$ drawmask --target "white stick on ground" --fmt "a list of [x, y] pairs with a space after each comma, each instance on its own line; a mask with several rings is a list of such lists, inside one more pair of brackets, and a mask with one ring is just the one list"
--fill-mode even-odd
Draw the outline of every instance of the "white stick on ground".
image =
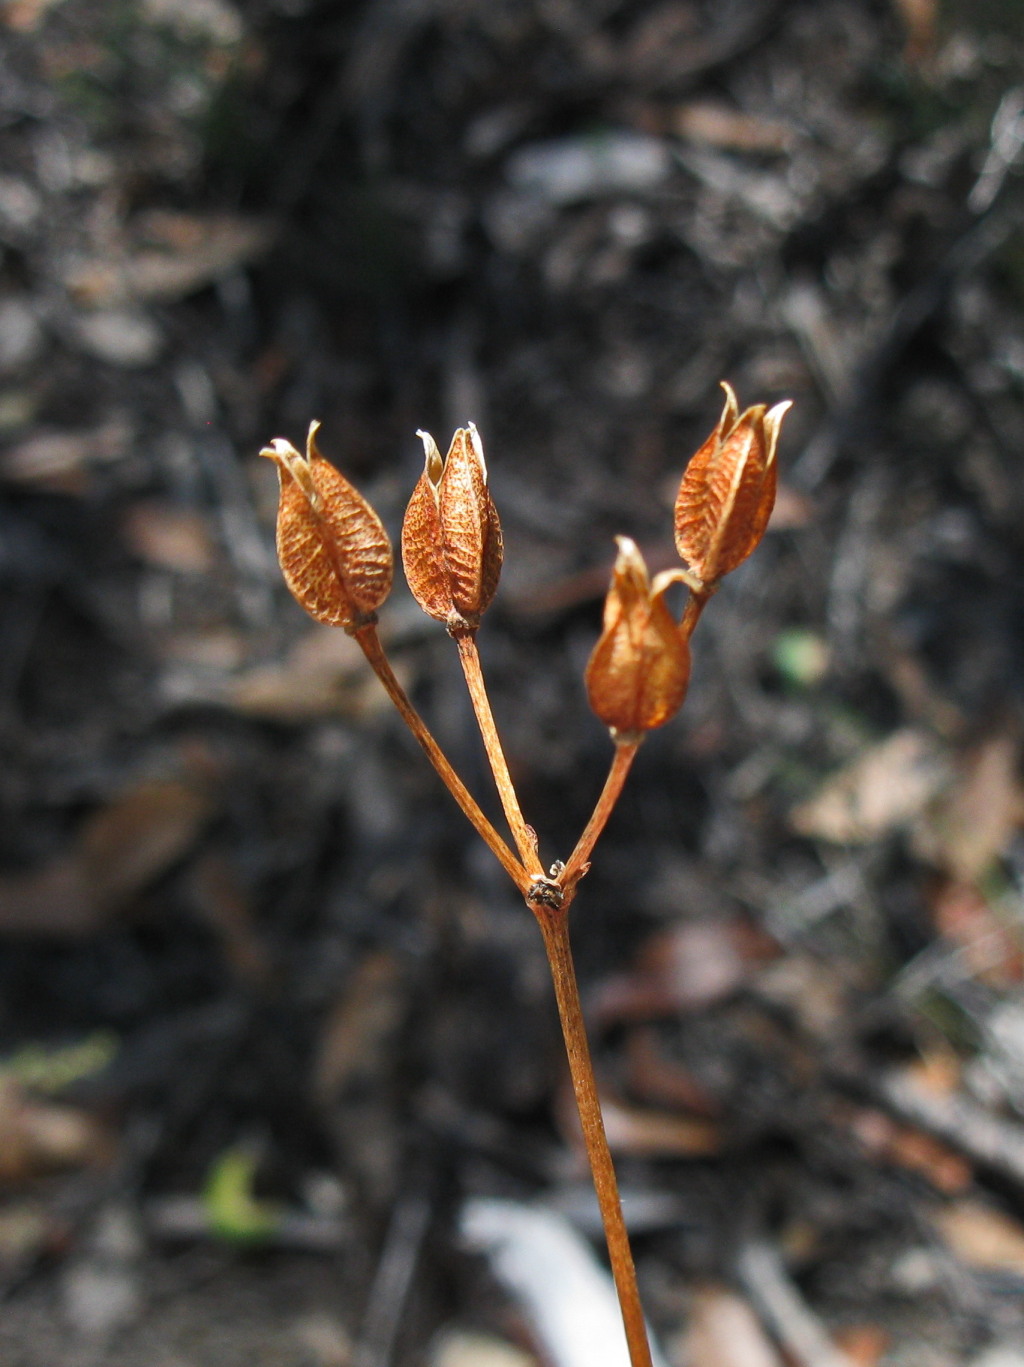
[[[629, 1357], [615, 1290], [610, 1274], [599, 1264], [590, 1246], [566, 1219], [551, 1210], [515, 1202], [492, 1199], [473, 1199], [464, 1205], [460, 1224], [463, 1237], [470, 1248], [486, 1256], [494, 1274], [523, 1308], [553, 1367], [628, 1367]], [[653, 1367], [667, 1367], [652, 1339]]]

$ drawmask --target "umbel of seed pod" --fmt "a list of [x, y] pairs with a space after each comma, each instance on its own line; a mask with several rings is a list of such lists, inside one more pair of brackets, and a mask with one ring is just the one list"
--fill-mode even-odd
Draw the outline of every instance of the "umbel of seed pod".
[[503, 547], [500, 523], [489, 492], [482, 444], [474, 424], [456, 431], [444, 461], [433, 438], [427, 432], [419, 432], [425, 451], [425, 467], [410, 499], [402, 529], [402, 555], [409, 586], [418, 603], [427, 614], [446, 623], [452, 633], [474, 629], [495, 595], [502, 563]]
[[708, 588], [739, 565], [759, 545], [774, 505], [777, 485], [775, 456], [781, 422], [791, 403], [787, 400], [767, 411], [764, 404], [752, 406], [740, 414], [733, 389], [723, 381], [726, 400], [720, 422], [689, 463], [682, 480], [675, 506], [675, 540], [680, 555], [687, 561], [693, 574]]
[[286, 439], [276, 438], [259, 453], [276, 461], [281, 489], [276, 532], [278, 556], [287, 586], [301, 605], [315, 620], [352, 631], [374, 620], [374, 612], [387, 597], [392, 584], [393, 556], [389, 539], [380, 519], [368, 503], [320, 453], [315, 439], [320, 423], [312, 422], [309, 429], [304, 457]]
[[640, 551], [630, 538], [617, 537], [618, 553], [605, 603], [602, 633], [588, 662], [585, 679], [591, 707], [618, 740], [630, 740], [669, 721], [684, 701], [690, 675], [690, 646], [664, 600], [671, 584], [686, 580], [683, 571], [671, 570], [657, 574], [652, 583]]

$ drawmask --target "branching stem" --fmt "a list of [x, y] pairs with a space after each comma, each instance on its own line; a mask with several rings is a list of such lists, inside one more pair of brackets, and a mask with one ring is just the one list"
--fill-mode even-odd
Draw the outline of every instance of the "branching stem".
[[559, 878], [559, 883], [565, 889], [570, 900], [576, 884], [586, 871], [592, 851], [604, 828], [621, 794], [625, 782], [641, 743], [641, 738], [633, 737], [627, 740], [618, 741], [606, 781], [591, 816]]
[[716, 584], [701, 590], [691, 589], [689, 596], [686, 603], [680, 627], [683, 636], [688, 640], [692, 635], [703, 612], [715, 589]]
[[568, 932], [568, 909], [590, 855], [616, 803], [640, 743], [636, 738], [618, 743], [606, 783], [588, 823], [559, 881], [566, 893], [563, 905], [557, 909], [529, 898], [530, 889], [543, 874], [533, 837], [523, 818], [493, 720], [474, 639], [470, 636], [456, 637], [474, 708], [505, 812], [523, 860], [517, 860], [458, 777], [395, 676], [372, 622], [352, 633], [399, 712], [474, 828], [499, 860], [536, 917], [544, 939], [583, 1136], [599, 1204], [632, 1367], [652, 1367], [650, 1348], [614, 1168], [607, 1142], [584, 1023]]
[[456, 773], [405, 692], [393, 671], [382, 646], [374, 623], [368, 623], [352, 633], [398, 711], [467, 818], [498, 860], [520, 892], [526, 897], [533, 879], [500, 836]]
[[[517, 854], [513, 852], [461, 781], [396, 677], [376, 631], [376, 611], [389, 589], [394, 558], [384, 528], [369, 505], [319, 458], [312, 424], [305, 459], [283, 438], [261, 451], [276, 461], [282, 479], [277, 542], [286, 580], [298, 600], [315, 618], [341, 624], [355, 638], [398, 711], [467, 818], [519, 890], [540, 926], [550, 967], [578, 1111], [601, 1214], [632, 1367], [652, 1367], [651, 1352], [588, 1046], [569, 939], [568, 912], [597, 842], [621, 794], [646, 730], [664, 722], [683, 700], [685, 656], [676, 633], [687, 643], [721, 576], [679, 570], [651, 583], [638, 549], [622, 537], [605, 612], [605, 632], [592, 657], [586, 677], [594, 709], [603, 719], [628, 718], [611, 731], [616, 746], [601, 795], [567, 863], [543, 870], [534, 833], [523, 816], [491, 710], [476, 642], [476, 625], [496, 586], [502, 551], [496, 513], [487, 492], [483, 455], [474, 427], [457, 431], [446, 463], [428, 436], [426, 485], [418, 485], [403, 526], [403, 551], [413, 593], [429, 615], [445, 620], [456, 644], [489, 763]], [[767, 524], [776, 487], [772, 467], [781, 419], [790, 404], [754, 406], [741, 415], [733, 392], [726, 384], [726, 405], [718, 426], [686, 473], [677, 504], [677, 543], [690, 563], [733, 568], [755, 548]], [[679, 625], [653, 616], [657, 597], [677, 578], [689, 585], [690, 593]], [[736, 499], [749, 466], [757, 478], [756, 498]], [[731, 492], [723, 505], [723, 479]]]
[[456, 633], [455, 638], [461, 663], [480, 732], [504, 812], [523, 865], [532, 875], [541, 876], [545, 873], [538, 854], [536, 835], [527, 825], [523, 816], [494, 720], [482, 671], [475, 630]]

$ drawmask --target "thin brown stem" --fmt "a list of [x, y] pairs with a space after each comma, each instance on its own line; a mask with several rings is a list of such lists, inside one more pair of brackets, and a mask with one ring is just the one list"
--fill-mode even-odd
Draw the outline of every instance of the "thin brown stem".
[[687, 640], [691, 637], [703, 611], [714, 591], [714, 585], [710, 588], [699, 591], [692, 589], [686, 603], [680, 629]]
[[524, 897], [528, 892], [533, 879], [500, 836], [456, 773], [405, 692], [393, 671], [377, 634], [375, 624], [371, 623], [358, 628], [353, 634], [398, 711], [467, 818], [498, 860]]
[[653, 1367], [630, 1245], [623, 1215], [613, 1163], [607, 1142], [583, 1019], [569, 939], [566, 910], [555, 911], [531, 903], [542, 932], [555, 991], [558, 1009], [586, 1150], [599, 1205], [632, 1367]]
[[539, 858], [536, 836], [524, 820], [494, 720], [484, 679], [474, 631], [463, 631], [455, 635], [459, 655], [478, 725], [504, 813], [524, 867], [534, 876], [543, 876], [544, 870]]
[[642, 740], [635, 737], [628, 740], [617, 741], [614, 754], [606, 781], [591, 816], [559, 878], [559, 883], [566, 891], [570, 898], [576, 884], [586, 871], [592, 851], [606, 824], [620, 796], [625, 782]]

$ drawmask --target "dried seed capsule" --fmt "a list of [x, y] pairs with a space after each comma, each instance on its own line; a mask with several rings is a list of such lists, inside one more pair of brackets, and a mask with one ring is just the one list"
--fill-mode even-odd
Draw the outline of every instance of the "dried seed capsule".
[[287, 585], [299, 603], [315, 620], [351, 630], [368, 622], [390, 591], [393, 572], [393, 555], [389, 539], [380, 519], [367, 502], [320, 453], [315, 439], [320, 424], [313, 421], [308, 431], [306, 456], [302, 456], [288, 441], [278, 437], [259, 453], [276, 462], [281, 486], [277, 526], [277, 553]]
[[450, 630], [473, 629], [493, 598], [499, 578], [503, 553], [500, 523], [487, 486], [487, 475], [482, 446], [474, 424], [455, 432], [447, 457], [443, 461], [433, 438], [427, 432], [418, 433], [424, 444], [425, 467], [408, 505], [402, 531], [402, 556], [410, 589], [425, 613], [448, 624]]
[[675, 506], [675, 536], [677, 549], [699, 579], [709, 587], [740, 564], [759, 545], [774, 505], [777, 483], [775, 454], [782, 419], [791, 405], [788, 400], [767, 411], [762, 403], [739, 413], [733, 389], [723, 381], [726, 399], [720, 422], [689, 463], [682, 480]]
[[658, 574], [651, 583], [643, 558], [632, 539], [618, 537], [618, 554], [605, 604], [603, 630], [586, 668], [586, 684], [591, 707], [618, 739], [635, 737], [668, 721], [682, 705], [690, 677], [690, 648], [663, 597], [671, 584], [686, 580], [683, 571], [668, 571]]

